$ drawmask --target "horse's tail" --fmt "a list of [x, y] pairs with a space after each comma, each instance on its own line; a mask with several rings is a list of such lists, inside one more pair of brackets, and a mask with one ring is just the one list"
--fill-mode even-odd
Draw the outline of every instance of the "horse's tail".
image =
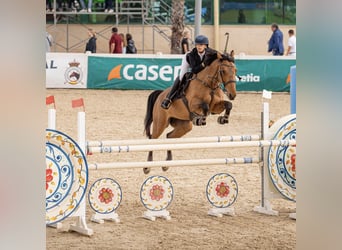
[[144, 132], [149, 139], [151, 139], [151, 133], [150, 128], [153, 121], [153, 108], [158, 96], [164, 91], [162, 90], [156, 90], [150, 94], [147, 101], [147, 109], [144, 122]]

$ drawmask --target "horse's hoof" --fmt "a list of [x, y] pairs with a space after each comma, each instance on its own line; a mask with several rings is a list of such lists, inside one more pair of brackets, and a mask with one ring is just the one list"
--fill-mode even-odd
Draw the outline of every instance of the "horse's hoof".
[[162, 167], [163, 172], [164, 171], [166, 171], [170, 168], [168, 167]]
[[150, 168], [143, 168], [144, 175], [145, 174], [149, 174], [150, 172]]
[[229, 123], [228, 117], [223, 116], [219, 116], [217, 120], [218, 123], [220, 124], [224, 124]]
[[194, 119], [193, 117], [192, 123], [193, 121], [193, 125], [198, 126], [205, 126], [206, 124], [206, 117], [195, 117]]

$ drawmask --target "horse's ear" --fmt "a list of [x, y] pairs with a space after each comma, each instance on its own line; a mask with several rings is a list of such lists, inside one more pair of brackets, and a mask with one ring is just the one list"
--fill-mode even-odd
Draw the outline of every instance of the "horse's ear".
[[217, 53], [217, 59], [222, 59], [222, 54], [218, 52]]
[[230, 55], [230, 56], [234, 58], [235, 54], [234, 50], [231, 50]]

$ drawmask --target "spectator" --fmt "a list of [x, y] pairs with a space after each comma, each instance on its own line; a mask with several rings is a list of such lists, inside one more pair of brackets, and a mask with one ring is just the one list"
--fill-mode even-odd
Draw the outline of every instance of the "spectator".
[[136, 54], [137, 52], [137, 50], [135, 46], [134, 40], [132, 39], [132, 35], [128, 33], [126, 35], [127, 46], [126, 49], [126, 53], [129, 54]]
[[290, 29], [288, 32], [289, 36], [288, 43], [288, 47], [285, 55], [296, 56], [296, 37], [294, 31], [295, 30]]
[[190, 51], [190, 41], [189, 43], [190, 36], [190, 32], [188, 31], [184, 31], [182, 41], [181, 39], [182, 54], [185, 54]]
[[90, 51], [92, 53], [96, 53], [96, 34], [94, 30], [92, 29], [88, 29], [89, 40], [88, 41], [86, 45], [85, 52]]
[[125, 37], [123, 33], [118, 34], [120, 35], [122, 42], [122, 53], [125, 54], [126, 52], [126, 42]]
[[80, 0], [80, 4], [82, 9], [81, 8], [80, 12], [84, 12], [88, 11], [90, 14], [92, 11], [92, 0], [88, 0], [88, 9], [86, 9], [86, 6], [84, 0]]
[[118, 32], [118, 29], [115, 27], [113, 27], [112, 30], [112, 35], [109, 42], [109, 53], [117, 53], [121, 54], [122, 52], [122, 41], [120, 35], [116, 32]]
[[77, 8], [79, 5], [79, 3], [75, 0], [70, 0], [66, 1], [68, 2], [68, 11], [77, 12]]
[[52, 35], [47, 32], [46, 33], [46, 52], [50, 52], [51, 50], [51, 48], [53, 44], [53, 39]]
[[238, 19], [238, 23], [242, 23], [240, 24], [245, 23], [246, 23], [246, 17], [242, 9], [239, 10]]
[[274, 23], [271, 25], [272, 35], [268, 43], [268, 52], [273, 52], [271, 53], [275, 56], [282, 56], [284, 53], [283, 37], [283, 33], [280, 30], [277, 24]]
[[52, 5], [51, 0], [46, 0], [46, 12], [49, 12], [53, 10], [53, 9]]
[[59, 11], [63, 11], [63, 8], [64, 4], [63, 0], [56, 0], [56, 10]]
[[113, 0], [105, 0], [105, 11], [103, 12], [109, 13], [113, 13]]

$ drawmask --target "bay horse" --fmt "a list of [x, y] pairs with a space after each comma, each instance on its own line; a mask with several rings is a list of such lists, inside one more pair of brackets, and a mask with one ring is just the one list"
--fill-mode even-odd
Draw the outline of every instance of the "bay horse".
[[[210, 114], [220, 114], [225, 110], [224, 114], [218, 117], [217, 122], [220, 124], [225, 124], [229, 122], [229, 117], [232, 107], [232, 103], [224, 99], [225, 94], [232, 101], [236, 96], [236, 69], [233, 56], [228, 55], [223, 55], [218, 52], [217, 57], [212, 63], [197, 74], [195, 74], [191, 77], [190, 82], [182, 97], [173, 101], [169, 109], [163, 109], [160, 105], [172, 87], [162, 90], [156, 90], [149, 95], [147, 103], [147, 109], [144, 122], [145, 134], [150, 139], [157, 139], [170, 124], [174, 129], [166, 135], [167, 138], [180, 138], [191, 130], [193, 125], [201, 126], [206, 125], [206, 117]], [[172, 160], [172, 152], [168, 149], [166, 160]], [[153, 152], [149, 151], [147, 161], [153, 161]], [[150, 168], [144, 168], [144, 173], [147, 174], [150, 172]], [[165, 172], [169, 167], [162, 167]], [[153, 125], [152, 130], [151, 134], [151, 125]]]

